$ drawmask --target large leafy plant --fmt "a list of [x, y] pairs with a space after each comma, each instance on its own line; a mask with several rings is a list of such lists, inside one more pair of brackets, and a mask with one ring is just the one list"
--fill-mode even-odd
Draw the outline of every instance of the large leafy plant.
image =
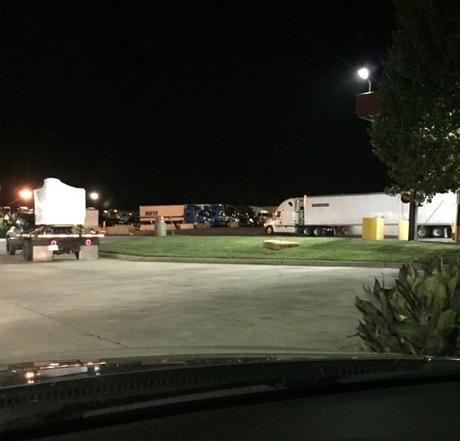
[[439, 355], [460, 355], [459, 327], [460, 323], [460, 260], [449, 265], [444, 265], [441, 259], [435, 258], [420, 271], [408, 264], [403, 265], [393, 287], [387, 288], [376, 279], [373, 289], [369, 287], [364, 288], [367, 300], [356, 297], [355, 304], [363, 316], [357, 328], [357, 334], [363, 341], [366, 348], [376, 352]]

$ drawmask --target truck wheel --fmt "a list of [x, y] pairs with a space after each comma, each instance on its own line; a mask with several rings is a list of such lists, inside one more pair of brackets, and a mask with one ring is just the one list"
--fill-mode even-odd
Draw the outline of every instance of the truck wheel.
[[11, 243], [9, 239], [6, 240], [6, 245], [7, 253], [10, 255], [15, 255], [16, 249], [14, 245], [12, 244]]
[[33, 251], [31, 243], [27, 240], [25, 240], [23, 246], [23, 257], [25, 261], [32, 261], [33, 257]]
[[315, 237], [319, 237], [323, 235], [323, 228], [317, 227], [316, 226], [313, 230], [313, 234]]
[[422, 239], [427, 238], [431, 236], [431, 230], [429, 227], [423, 226], [419, 226], [417, 229], [417, 233], [418, 237]]
[[443, 238], [444, 236], [444, 228], [442, 227], [433, 227], [432, 232], [432, 236], [435, 238]]
[[343, 236], [345, 235], [344, 230], [344, 228], [342, 227], [335, 227], [333, 230], [333, 236]]
[[310, 236], [312, 235], [312, 231], [311, 228], [307, 227], [306, 226], [303, 230], [303, 235], [306, 236]]
[[267, 226], [265, 229], [266, 234], [271, 235], [274, 233], [274, 230], [272, 226]]

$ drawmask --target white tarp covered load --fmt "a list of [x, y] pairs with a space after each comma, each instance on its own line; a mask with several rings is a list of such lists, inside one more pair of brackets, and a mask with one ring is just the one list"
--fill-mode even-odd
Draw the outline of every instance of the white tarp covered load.
[[36, 225], [84, 225], [86, 213], [86, 191], [82, 188], [76, 188], [62, 183], [59, 179], [53, 178], [48, 178], [44, 180], [44, 184], [42, 188], [34, 190], [35, 218]]

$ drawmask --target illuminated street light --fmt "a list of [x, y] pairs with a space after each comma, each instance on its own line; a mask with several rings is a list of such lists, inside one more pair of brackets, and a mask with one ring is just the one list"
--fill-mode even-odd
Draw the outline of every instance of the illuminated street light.
[[20, 198], [26, 202], [27, 201], [31, 200], [33, 196], [33, 191], [28, 188], [23, 188], [18, 193]]
[[369, 77], [369, 73], [370, 75], [369, 69], [365, 67], [361, 68], [357, 71], [359, 77], [365, 80], [367, 80]]
[[371, 87], [370, 72], [368, 68], [365, 67], [361, 67], [357, 72], [358, 75], [361, 79], [369, 81], [368, 82], [369, 87], [368, 92], [371, 92]]
[[89, 197], [92, 201], [96, 201], [98, 200], [100, 196], [99, 193], [95, 192], [91, 192], [89, 195]]

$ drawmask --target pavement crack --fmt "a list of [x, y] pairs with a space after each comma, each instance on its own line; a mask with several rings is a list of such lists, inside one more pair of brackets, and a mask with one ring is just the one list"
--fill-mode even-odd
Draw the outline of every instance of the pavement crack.
[[87, 336], [94, 338], [116, 345], [125, 349], [131, 349], [130, 347], [118, 341], [105, 337], [98, 335], [74, 325], [54, 318], [40, 311], [18, 304], [14, 302], [4, 300], [0, 300], [0, 302], [8, 305], [16, 307], [35, 314], [61, 325], [77, 331]]

